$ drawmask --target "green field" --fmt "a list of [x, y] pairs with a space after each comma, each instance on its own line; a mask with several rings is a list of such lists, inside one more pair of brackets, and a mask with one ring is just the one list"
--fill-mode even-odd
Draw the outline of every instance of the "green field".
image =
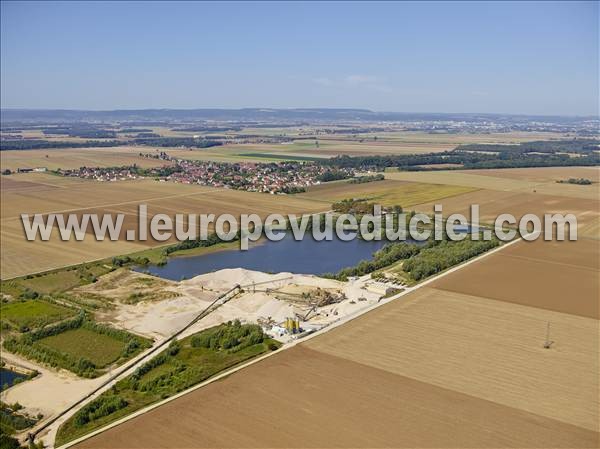
[[151, 346], [152, 341], [125, 331], [90, 321], [83, 311], [76, 317], [18, 335], [11, 335], [4, 339], [2, 345], [5, 350], [25, 357], [51, 367], [67, 369], [81, 377], [92, 378], [100, 376], [108, 365], [115, 363], [120, 364], [138, 354]]
[[10, 295], [16, 298], [29, 290], [41, 294], [54, 294], [64, 292], [78, 286], [87, 284], [94, 281], [98, 277], [110, 271], [110, 267], [106, 265], [111, 263], [109, 259], [105, 261], [72, 266], [33, 275], [29, 275], [1, 282], [0, 289], [3, 293]]
[[3, 303], [0, 305], [1, 319], [7, 322], [17, 329], [38, 327], [60, 320], [73, 316], [76, 312], [72, 309], [38, 299], [38, 300], [15, 301], [10, 303]]
[[337, 181], [309, 187], [306, 193], [298, 194], [299, 197], [322, 201], [330, 204], [341, 200], [354, 198], [367, 199], [383, 206], [399, 205], [404, 208], [445, 198], [458, 195], [476, 190], [475, 188], [462, 186], [437, 184], [428, 184], [413, 182], [405, 182], [385, 179], [387, 180], [357, 184], [353, 184], [346, 181]]
[[84, 265], [65, 270], [56, 271], [23, 279], [22, 283], [25, 287], [43, 294], [59, 293], [74, 287], [88, 283], [90, 280], [108, 272], [107, 268], [98, 264], [91, 264], [88, 266]]
[[41, 339], [36, 344], [68, 354], [75, 358], [86, 358], [99, 368], [105, 367], [119, 358], [127, 344], [108, 335], [101, 334], [84, 328], [78, 328]]
[[[142, 366], [133, 374], [120, 381], [110, 390], [84, 407], [60, 427], [55, 443], [57, 447], [144, 407], [173, 395], [205, 380], [224, 370], [279, 347], [279, 343], [264, 336], [260, 327], [253, 325], [242, 325], [238, 323], [226, 324], [205, 330], [177, 342]], [[254, 333], [260, 333], [261, 339], [251, 340]], [[226, 330], [234, 333], [222, 332]]]
[[317, 157], [303, 156], [297, 156], [295, 155], [287, 156], [283, 154], [275, 153], [241, 153], [237, 155], [248, 158], [262, 158], [267, 159], [270, 161], [317, 161], [321, 159]]

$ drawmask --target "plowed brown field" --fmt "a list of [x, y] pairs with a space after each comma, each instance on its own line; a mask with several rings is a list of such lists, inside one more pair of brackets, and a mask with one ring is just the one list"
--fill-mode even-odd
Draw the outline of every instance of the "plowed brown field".
[[439, 289], [494, 299], [596, 319], [600, 318], [599, 306], [600, 298], [600, 241], [587, 239], [581, 239], [577, 241], [551, 242], [540, 241], [519, 243], [441, 279], [433, 284]]
[[435, 386], [311, 349], [301, 345], [281, 353], [118, 426], [79, 444], [77, 448], [205, 448], [228, 447], [248, 448], [269, 447], [317, 448], [332, 447], [474, 448], [521, 447], [537, 448], [564, 447], [594, 447], [597, 443], [597, 434], [588, 430]]

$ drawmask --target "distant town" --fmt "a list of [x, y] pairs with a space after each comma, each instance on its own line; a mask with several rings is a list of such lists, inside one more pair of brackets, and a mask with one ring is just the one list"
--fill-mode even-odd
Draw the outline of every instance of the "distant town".
[[[137, 166], [100, 168], [101, 167], [81, 167], [77, 169], [58, 169], [56, 173], [63, 176], [94, 180], [104, 182], [122, 181], [149, 177], [164, 182], [168, 181], [185, 184], [191, 184], [272, 194], [288, 194], [304, 192], [307, 187], [329, 181], [345, 179], [354, 177], [354, 170], [346, 168], [334, 169], [310, 162], [279, 162], [263, 163], [243, 162], [237, 163], [202, 161], [196, 161], [172, 158], [162, 151], [158, 158], [173, 164], [148, 169], [144, 169]], [[148, 153], [147, 157], [157, 157]]]

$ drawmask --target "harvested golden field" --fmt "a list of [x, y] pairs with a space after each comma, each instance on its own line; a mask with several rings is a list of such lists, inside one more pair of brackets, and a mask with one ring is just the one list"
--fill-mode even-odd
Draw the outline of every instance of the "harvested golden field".
[[579, 234], [580, 236], [592, 239], [600, 239], [600, 216], [588, 221], [579, 227]]
[[483, 296], [488, 298], [596, 319], [600, 319], [599, 303], [600, 293], [600, 243], [595, 240], [581, 239], [577, 241], [551, 242], [540, 241], [530, 242], [521, 242], [439, 280], [433, 284], [438, 289], [475, 296]]
[[386, 179], [439, 184], [469, 186], [473, 188], [526, 193], [532, 193], [586, 199], [600, 199], [598, 184], [584, 185], [560, 184], [555, 181], [571, 178], [587, 178], [597, 183], [600, 179], [600, 169], [596, 167], [554, 167], [550, 168], [503, 169], [487, 170], [456, 170], [421, 172], [407, 172], [390, 170], [386, 172]]
[[129, 166], [135, 164], [141, 167], [148, 168], [170, 164], [169, 162], [139, 156], [139, 152], [152, 153], [156, 150], [148, 148], [124, 146], [120, 147], [63, 149], [29, 150], [12, 150], [0, 152], [0, 161], [3, 170], [8, 169], [15, 171], [19, 168], [26, 168], [45, 167], [49, 170], [64, 169], [76, 169], [83, 166], [92, 167], [106, 167]]
[[206, 160], [238, 162], [242, 161], [265, 162], [280, 160], [288, 158], [302, 160], [308, 158], [328, 158], [340, 155], [358, 156], [369, 155], [404, 154], [415, 154], [445, 151], [454, 148], [454, 145], [421, 143], [400, 143], [379, 141], [333, 140], [319, 138], [319, 145], [317, 146], [314, 139], [295, 140], [290, 143], [279, 144], [275, 143], [245, 144], [228, 144], [201, 150], [169, 149], [165, 151], [173, 157], [198, 160]]
[[[598, 431], [599, 392], [598, 387], [598, 320], [512, 304], [480, 297], [425, 287], [403, 299], [383, 307], [307, 343], [310, 348], [434, 385], [588, 429]], [[556, 341], [551, 349], [544, 349], [547, 322], [551, 322], [551, 340]], [[488, 292], [495, 288], [488, 281]]]
[[520, 193], [516, 192], [482, 189], [480, 190], [438, 200], [415, 205], [414, 209], [420, 212], [432, 214], [435, 204], [443, 204], [443, 215], [447, 216], [453, 213], [460, 213], [469, 218], [471, 204], [478, 204], [480, 208], [480, 222], [485, 223], [493, 223], [498, 215], [506, 213], [512, 214], [518, 221], [525, 214], [532, 213], [542, 218], [545, 213], [575, 214], [578, 224], [579, 237], [599, 238], [600, 235], [594, 233], [594, 225], [600, 216], [600, 200], [588, 199], [578, 199], [559, 196], [544, 195], [536, 193]]
[[[243, 213], [256, 213], [263, 216], [273, 213], [290, 213], [317, 212], [326, 210], [322, 203], [302, 198], [271, 195], [172, 183], [162, 183], [149, 180], [144, 180], [104, 183], [80, 179], [62, 178], [44, 174], [27, 174], [19, 177], [20, 182], [27, 183], [11, 187], [12, 179], [8, 183], [9, 189], [2, 188], [1, 199], [2, 279], [142, 250], [149, 246], [164, 245], [165, 242], [124, 241], [126, 229], [136, 229], [138, 204], [148, 204], [149, 214], [166, 213], [172, 216], [176, 213], [216, 214], [229, 213], [236, 215]], [[25, 238], [20, 217], [21, 213], [45, 213], [80, 213], [93, 212], [114, 214], [121, 213], [126, 214], [121, 236], [122, 240], [112, 242], [108, 240], [98, 241], [88, 238], [81, 242], [72, 241], [65, 243], [58, 238], [58, 230], [54, 231], [50, 241], [27, 242]]]
[[526, 447], [530, 448], [593, 447], [597, 446], [597, 434], [589, 430], [422, 382], [346, 359], [310, 349], [305, 345], [300, 345], [257, 363], [222, 380], [195, 391], [78, 444], [76, 448], [142, 448], [291, 447], [295, 448], [344, 447], [460, 448], [471, 447]]
[[[461, 144], [476, 143], [516, 143], [534, 140], [555, 139], [562, 136], [550, 133], [513, 133], [471, 134], [456, 134], [392, 131], [379, 133], [361, 133], [356, 136], [337, 134], [321, 135], [296, 139], [289, 143], [235, 143], [199, 150], [170, 149], [166, 151], [172, 156], [189, 159], [223, 161], [245, 161], [264, 162], [286, 158], [301, 158], [305, 157], [326, 158], [341, 155], [357, 156], [372, 155], [419, 154], [447, 151]], [[299, 129], [293, 128], [257, 129], [244, 129], [240, 133], [267, 136], [286, 134], [289, 138], [300, 137], [300, 133], [311, 135], [310, 129]], [[156, 129], [163, 135], [182, 136], [196, 134], [188, 132], [176, 132], [164, 129]], [[231, 138], [235, 138], [236, 133], [227, 133]], [[320, 143], [317, 147], [315, 139]]]
[[469, 186], [474, 188], [507, 191], [528, 187], [533, 184], [521, 180], [517, 181], [504, 179], [498, 177], [486, 176], [474, 173], [470, 170], [466, 171], [450, 170], [428, 171], [400, 171], [393, 169], [388, 169], [385, 173], [386, 179], [413, 182], [418, 182], [435, 184], [458, 185]]
[[330, 204], [343, 199], [354, 198], [368, 199], [384, 206], [389, 206], [398, 204], [406, 208], [420, 203], [442, 199], [474, 191], [471, 187], [417, 183], [387, 180], [358, 184], [352, 184], [345, 181], [333, 182], [310, 187], [306, 193], [297, 195], [297, 197], [313, 199]]
[[460, 171], [462, 173], [468, 173], [487, 176], [523, 180], [538, 183], [553, 182], [570, 178], [586, 178], [596, 182], [600, 182], [600, 167], [539, 167], [535, 168], [496, 169]]
[[117, 241], [106, 240], [102, 242], [98, 242], [93, 239], [86, 239], [82, 241], [61, 242], [58, 231], [53, 231], [50, 241], [46, 242], [35, 241], [31, 242], [26, 240], [21, 225], [16, 222], [3, 223], [0, 236], [1, 244], [1, 279], [6, 279], [61, 267], [78, 264], [82, 262], [107, 258], [117, 255], [131, 253], [148, 248], [135, 242]]

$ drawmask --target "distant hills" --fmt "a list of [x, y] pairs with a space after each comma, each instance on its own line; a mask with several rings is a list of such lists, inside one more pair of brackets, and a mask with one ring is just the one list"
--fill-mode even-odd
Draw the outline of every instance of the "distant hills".
[[367, 122], [398, 121], [450, 121], [477, 122], [492, 121], [497, 123], [540, 122], [562, 124], [580, 122], [584, 120], [598, 120], [598, 117], [571, 117], [473, 113], [417, 113], [395, 112], [377, 112], [365, 109], [313, 108], [280, 109], [264, 108], [222, 109], [201, 108], [203, 109], [143, 109], [98, 111], [53, 109], [1, 109], [1, 120], [4, 125], [13, 122], [45, 123], [60, 122], [146, 122], [214, 121], [263, 122], [297, 123], [305, 121], [313, 123], [318, 122], [343, 122], [356, 121]]

